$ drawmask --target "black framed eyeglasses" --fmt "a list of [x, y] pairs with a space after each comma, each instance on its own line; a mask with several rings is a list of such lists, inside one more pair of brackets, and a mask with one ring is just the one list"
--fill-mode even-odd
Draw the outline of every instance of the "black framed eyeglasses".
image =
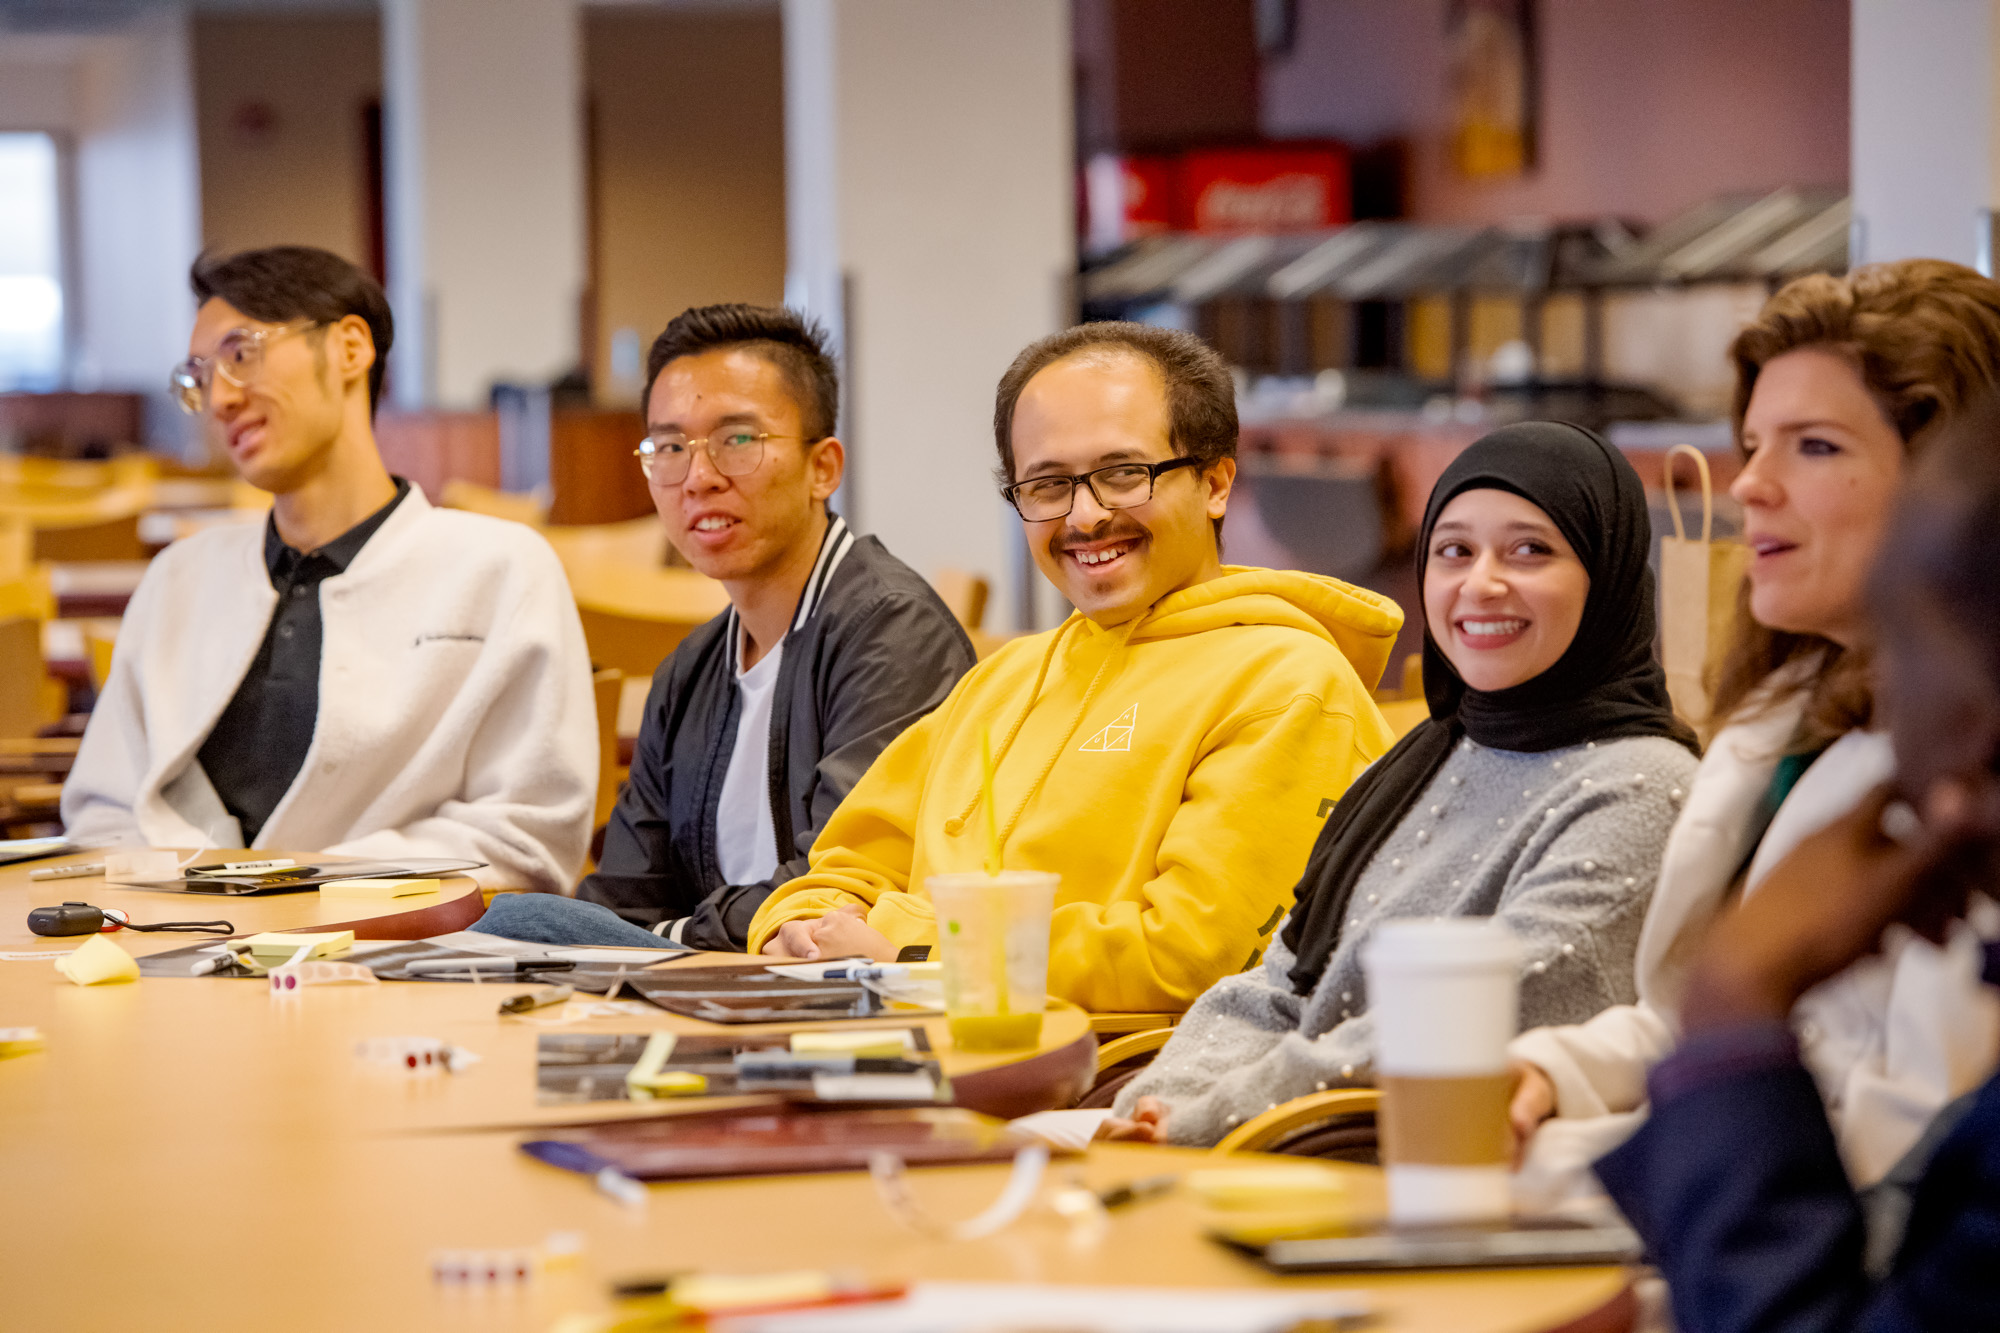
[[1088, 486], [1096, 502], [1106, 510], [1132, 508], [1151, 499], [1157, 477], [1176, 468], [1198, 466], [1201, 461], [1188, 455], [1154, 463], [1121, 463], [1099, 468], [1084, 474], [1040, 476], [1003, 487], [1000, 492], [1026, 522], [1049, 521], [1067, 516], [1073, 509], [1075, 490], [1080, 483]]
[[687, 479], [696, 450], [705, 449], [712, 465], [719, 474], [732, 477], [743, 476], [755, 471], [761, 462], [766, 440], [796, 438], [772, 433], [757, 433], [744, 428], [728, 428], [708, 437], [690, 439], [678, 433], [662, 433], [645, 437], [635, 451], [648, 482], [663, 485], [677, 485]]

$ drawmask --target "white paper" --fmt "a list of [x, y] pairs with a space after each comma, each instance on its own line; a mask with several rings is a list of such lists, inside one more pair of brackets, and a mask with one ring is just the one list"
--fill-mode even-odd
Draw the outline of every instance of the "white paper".
[[1020, 1117], [1010, 1122], [1012, 1127], [1029, 1134], [1058, 1150], [1080, 1152], [1086, 1149], [1095, 1136], [1099, 1128], [1112, 1114], [1110, 1108], [1091, 1109], [1051, 1110]]
[[685, 950], [612, 947], [590, 948], [551, 948], [547, 954], [548, 958], [583, 963], [647, 965], [661, 961], [685, 956]]
[[858, 965], [875, 965], [873, 960], [863, 957], [851, 957], [839, 959], [797, 963], [767, 965], [765, 971], [793, 980], [804, 981], [817, 981], [825, 979], [826, 972], [835, 969], [845, 970]]
[[913, 1072], [909, 1073], [867, 1073], [847, 1074], [815, 1073], [812, 1077], [813, 1095], [821, 1101], [935, 1101], [937, 1093], [935, 1082], [929, 1073]]
[[1280, 1333], [1308, 1320], [1357, 1320], [1372, 1313], [1375, 1305], [1365, 1294], [1348, 1291], [1280, 1291], [1068, 1286], [1029, 1284], [920, 1282], [901, 1300], [715, 1322], [718, 1333], [983, 1333], [997, 1328], [1022, 1333], [1045, 1329], [1076, 1333]]

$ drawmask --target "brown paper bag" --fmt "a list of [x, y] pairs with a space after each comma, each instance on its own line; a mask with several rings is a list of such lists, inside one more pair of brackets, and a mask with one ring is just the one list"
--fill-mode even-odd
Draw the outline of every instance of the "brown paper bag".
[[[1712, 541], [1713, 501], [1710, 471], [1701, 451], [1683, 443], [1670, 449], [1664, 465], [1666, 496], [1676, 535], [1661, 542], [1659, 593], [1663, 665], [1675, 710], [1697, 728], [1708, 720], [1711, 688], [1734, 629], [1738, 593], [1749, 563], [1749, 548], [1739, 541]], [[1699, 540], [1687, 538], [1674, 488], [1674, 462], [1681, 453], [1694, 459], [1700, 479], [1702, 496], [1702, 526]]]

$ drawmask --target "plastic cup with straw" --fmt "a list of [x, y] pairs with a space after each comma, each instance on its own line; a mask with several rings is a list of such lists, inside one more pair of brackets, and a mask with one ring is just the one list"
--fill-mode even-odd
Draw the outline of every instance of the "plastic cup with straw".
[[1038, 1044], [1045, 996], [1049, 931], [1058, 876], [1043, 872], [1003, 870], [990, 731], [982, 735], [981, 803], [984, 809], [984, 871], [930, 876], [926, 882], [936, 909], [943, 966], [947, 1016], [953, 1044], [962, 1049], [1025, 1049]]

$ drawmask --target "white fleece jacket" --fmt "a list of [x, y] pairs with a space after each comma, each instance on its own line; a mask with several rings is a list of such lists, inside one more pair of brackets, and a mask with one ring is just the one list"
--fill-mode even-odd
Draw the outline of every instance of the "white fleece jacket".
[[[414, 487], [343, 572], [319, 585], [324, 631], [316, 728], [301, 770], [257, 837], [257, 847], [389, 858], [411, 854], [488, 861], [475, 878], [488, 885], [567, 892], [586, 852], [598, 757], [589, 664], [577, 611], [555, 553], [529, 528], [489, 517], [433, 508]], [[152, 562], [122, 621], [110, 674], [62, 792], [68, 836], [81, 845], [242, 846], [240, 833], [196, 757], [254, 659], [277, 603], [263, 555], [264, 525], [240, 524], [204, 532], [171, 545]]]
[[[1804, 695], [1796, 691], [1769, 711], [1721, 730], [1708, 748], [1666, 849], [1657, 886], [1638, 946], [1636, 1004], [1612, 1007], [1581, 1024], [1530, 1030], [1514, 1040], [1511, 1053], [1547, 1071], [1558, 1093], [1557, 1117], [1537, 1133], [1524, 1171], [1526, 1191], [1546, 1198], [1575, 1191], [1569, 1178], [1628, 1137], [1642, 1119], [1648, 1071], [1671, 1050], [1677, 1038], [1677, 1014], [1693, 949], [1724, 904], [1733, 877], [1750, 851], [1753, 819], [1804, 709]], [[1804, 1059], [1819, 1085], [1851, 1176], [1858, 1187], [1874, 1183], [1913, 1145], [1932, 1116], [1948, 1101], [1986, 1080], [2000, 1051], [2000, 1000], [1980, 982], [1980, 937], [2000, 927], [1990, 902], [1943, 949], [1893, 928], [1882, 951], [1802, 996], [1792, 1016]], [[1885, 734], [1855, 731], [1839, 739], [1802, 775], [1758, 844], [1746, 878], [1747, 894], [1804, 838], [1826, 826], [1893, 773], [1893, 752]]]

